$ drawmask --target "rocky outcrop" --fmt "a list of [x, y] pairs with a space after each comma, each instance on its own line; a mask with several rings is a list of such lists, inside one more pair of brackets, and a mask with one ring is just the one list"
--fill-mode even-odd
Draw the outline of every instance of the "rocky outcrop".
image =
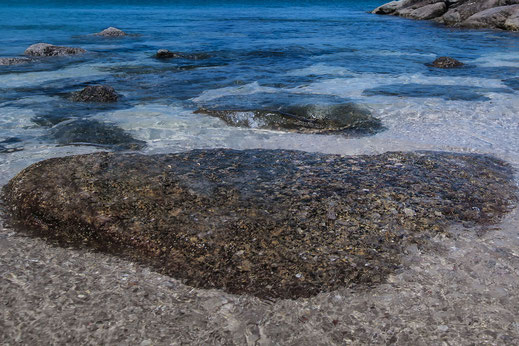
[[416, 19], [431, 19], [437, 22], [450, 26], [472, 28], [490, 28], [508, 30], [519, 30], [519, 0], [482, 0], [478, 1], [468, 0], [401, 0], [391, 2], [381, 6], [372, 11], [372, 13], [379, 14], [387, 14], [401, 16]]
[[62, 122], [51, 128], [49, 132], [51, 138], [61, 145], [87, 145], [103, 147], [115, 150], [140, 150], [146, 146], [145, 142], [134, 138], [122, 129], [114, 125], [101, 122], [96, 120], [86, 119], [75, 119]]
[[210, 58], [210, 55], [203, 53], [196, 53], [190, 54], [178, 52], [173, 52], [166, 49], [159, 49], [155, 55], [154, 57], [158, 59], [169, 59], [176, 58], [194, 60], [198, 60]]
[[98, 33], [94, 34], [96, 36], [111, 37], [115, 38], [116, 37], [120, 37], [127, 36], [128, 34], [121, 30], [117, 28], [113, 27], [109, 27], [105, 29]]
[[177, 154], [152, 155], [101, 153], [52, 159], [37, 163], [25, 169], [6, 185], [3, 197], [11, 226], [68, 245], [75, 244], [126, 256], [148, 264], [195, 287], [223, 289], [232, 293], [245, 293], [263, 297], [293, 298], [310, 296], [342, 287], [369, 286], [380, 283], [398, 266], [405, 247], [410, 244], [427, 250], [428, 239], [447, 230], [454, 222], [469, 225], [494, 223], [517, 201], [511, 166], [489, 156], [430, 152], [416, 153], [389, 153], [371, 156], [344, 156], [277, 150], [198, 150]]
[[453, 58], [447, 57], [440, 57], [436, 59], [431, 63], [431, 66], [438, 68], [448, 69], [451, 68], [455, 68], [464, 66], [465, 65], [461, 62]]
[[29, 63], [33, 60], [32, 59], [20, 57], [3, 57], [5, 58], [0, 58], [0, 66], [7, 66], [25, 64]]
[[112, 87], [104, 85], [90, 85], [79, 91], [75, 92], [71, 95], [70, 100], [77, 102], [100, 102], [104, 103], [117, 102], [118, 98], [118, 95]]
[[233, 126], [294, 132], [309, 133], [329, 133], [356, 134], [360, 135], [365, 134], [373, 134], [384, 129], [380, 120], [372, 116], [370, 112], [354, 104], [348, 103], [347, 104], [325, 105], [301, 105], [280, 107], [270, 110], [226, 110], [201, 108], [195, 112], [200, 113], [220, 118], [228, 124]]
[[86, 50], [81, 48], [56, 46], [46, 43], [38, 43], [32, 45], [25, 50], [24, 54], [30, 56], [42, 57], [57, 56], [66, 56], [82, 54], [86, 52]]

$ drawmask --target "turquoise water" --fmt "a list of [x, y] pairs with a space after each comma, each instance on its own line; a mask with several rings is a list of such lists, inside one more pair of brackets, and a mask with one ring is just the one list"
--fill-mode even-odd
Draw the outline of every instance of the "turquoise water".
[[[24, 150], [0, 154], [0, 167], [7, 178], [30, 163], [43, 158], [103, 149], [97, 145], [61, 146], [48, 133], [62, 121], [79, 118], [115, 124], [146, 144], [145, 153], [180, 151], [208, 147], [255, 148], [281, 148], [350, 154], [382, 152], [388, 150], [434, 149], [491, 153], [519, 164], [519, 34], [494, 31], [474, 31], [443, 28], [432, 23], [368, 14], [384, 1], [234, 2], [150, 2], [128, 1], [76, 4], [70, 1], [34, 2], [4, 2], [0, 6], [0, 57], [19, 56], [31, 44], [41, 42], [86, 48], [90, 53], [79, 57], [44, 59], [38, 63], [0, 68], [0, 141], [9, 140], [0, 146]], [[307, 135], [230, 127], [218, 119], [193, 113], [199, 106], [262, 107], [272, 102], [282, 103], [295, 101], [302, 103], [327, 102], [354, 102], [368, 109], [383, 122], [387, 130], [371, 137], [352, 138], [330, 135]], [[119, 104], [106, 106], [73, 104], [64, 96], [92, 83], [110, 84], [123, 96]], [[160, 48], [189, 53], [207, 53], [212, 57], [202, 60], [175, 59], [160, 62], [151, 56]], [[466, 63], [466, 67], [454, 70], [435, 70], [425, 65], [442, 55], [452, 56]], [[89, 35], [112, 25], [136, 35], [118, 39], [101, 38]]]

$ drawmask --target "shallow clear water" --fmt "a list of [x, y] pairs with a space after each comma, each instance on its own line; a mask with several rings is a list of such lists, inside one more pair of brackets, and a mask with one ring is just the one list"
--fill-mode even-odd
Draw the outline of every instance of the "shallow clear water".
[[[256, 2], [241, 3], [189, 2], [169, 4], [166, 0], [139, 5], [139, 1], [109, 2], [99, 5], [53, 1], [43, 6], [30, 1], [13, 3], [3, 2], [0, 6], [0, 57], [19, 56], [31, 44], [41, 42], [86, 48], [90, 53], [79, 57], [44, 59], [38, 63], [0, 68], [0, 141], [11, 139], [10, 143], [0, 143], [3, 148], [24, 150], [0, 154], [0, 185], [30, 163], [44, 158], [100, 150], [92, 146], [60, 146], [49, 134], [52, 125], [66, 119], [89, 118], [118, 125], [146, 144], [145, 153], [169, 152], [212, 147], [247, 148], [281, 148], [344, 154], [375, 153], [391, 150], [432, 149], [492, 153], [519, 166], [519, 33], [448, 29], [426, 22], [372, 15], [367, 12], [385, 1], [364, 1]], [[337, 135], [309, 135], [229, 127], [220, 120], [193, 112], [200, 106], [232, 105], [236, 108], [264, 105], [273, 101], [294, 100], [354, 102], [369, 108], [388, 130], [371, 137], [349, 138]], [[74, 105], [64, 97], [90, 83], [111, 84], [123, 97], [117, 105]], [[160, 48], [189, 53], [208, 53], [212, 58], [200, 60], [174, 59], [162, 62], [151, 57]], [[442, 55], [452, 56], [466, 63], [465, 67], [454, 70], [438, 70], [425, 65]], [[137, 35], [113, 40], [90, 35], [109, 26], [114, 26]]]

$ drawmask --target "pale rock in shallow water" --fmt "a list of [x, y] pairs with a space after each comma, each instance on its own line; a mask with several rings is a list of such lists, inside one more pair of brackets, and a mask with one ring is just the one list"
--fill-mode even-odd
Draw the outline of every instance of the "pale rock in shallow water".
[[113, 37], [118, 37], [127, 36], [128, 34], [121, 30], [117, 28], [113, 27], [108, 27], [100, 32], [95, 34], [96, 36]]
[[81, 48], [71, 47], [56, 46], [51, 44], [45, 43], [38, 43], [32, 45], [25, 50], [24, 54], [30, 56], [46, 57], [53, 56], [66, 56], [82, 54], [86, 52], [86, 50]]
[[18, 57], [6, 57], [4, 58], [0, 58], [0, 66], [7, 66], [25, 64], [30, 63], [32, 60], [28, 58]]

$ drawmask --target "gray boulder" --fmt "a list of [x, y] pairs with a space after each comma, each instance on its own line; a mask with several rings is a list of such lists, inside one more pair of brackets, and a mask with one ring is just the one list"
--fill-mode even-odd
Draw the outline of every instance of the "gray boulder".
[[74, 92], [71, 96], [70, 100], [77, 102], [100, 102], [104, 103], [117, 102], [118, 98], [118, 95], [112, 87], [104, 85], [89, 85], [80, 91]]
[[482, 28], [495, 28], [507, 30], [518, 30], [519, 24], [519, 15], [515, 5], [519, 5], [519, 0], [480, 0], [476, 1], [472, 0], [403, 0], [399, 1], [394, 1], [381, 6], [374, 10], [373, 13], [395, 15], [409, 18], [431, 20], [450, 26], [459, 27]]
[[82, 54], [86, 52], [86, 50], [81, 48], [69, 47], [57, 46], [46, 43], [38, 43], [32, 45], [25, 50], [24, 54], [30, 56], [46, 57], [53, 56], [66, 56]]
[[423, 20], [432, 19], [440, 16], [447, 11], [447, 5], [443, 2], [438, 2], [429, 5], [425, 5], [425, 6], [410, 10], [407, 12], [401, 12], [400, 15], [410, 18], [414, 19]]
[[117, 28], [113, 27], [109, 27], [94, 35], [98, 36], [109, 37], [118, 37], [127, 36], [128, 34], [121, 30]]
[[519, 5], [513, 5], [509, 6], [502, 6], [488, 9], [477, 13], [471, 16], [458, 25], [462, 27], [475, 28], [489, 28], [510, 29], [514, 29], [514, 18], [517, 19], [519, 15]]

